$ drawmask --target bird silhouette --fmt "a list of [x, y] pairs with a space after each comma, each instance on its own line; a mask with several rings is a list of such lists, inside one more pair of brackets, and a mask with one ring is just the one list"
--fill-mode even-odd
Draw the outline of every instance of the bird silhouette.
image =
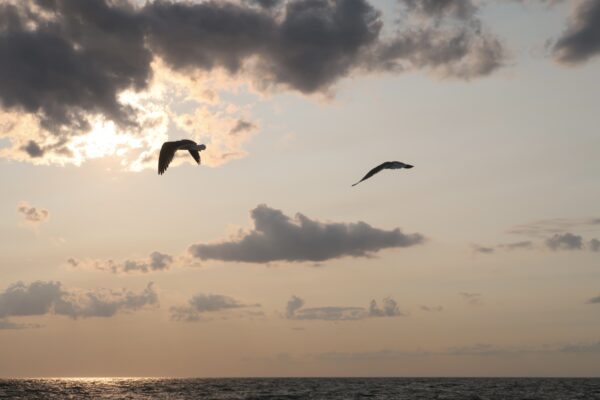
[[162, 146], [160, 152], [158, 164], [158, 174], [160, 175], [164, 174], [174, 157], [175, 153], [179, 150], [188, 150], [191, 155], [198, 164], [201, 164], [200, 154], [199, 152], [206, 149], [206, 145], [202, 144], [199, 145], [191, 140], [178, 140], [180, 141], [165, 142]]
[[385, 169], [403, 169], [401, 168], [409, 169], [413, 168], [413, 165], [406, 164], [398, 161], [389, 161], [383, 163], [376, 167], [372, 169], [359, 181], [351, 186], [355, 186], [361, 182], [365, 180], [370, 178], [381, 171]]

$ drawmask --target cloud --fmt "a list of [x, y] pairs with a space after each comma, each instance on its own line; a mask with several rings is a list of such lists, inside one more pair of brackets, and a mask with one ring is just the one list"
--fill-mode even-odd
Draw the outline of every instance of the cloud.
[[304, 300], [294, 295], [293, 295], [289, 301], [287, 303], [286, 308], [286, 312], [285, 314], [288, 319], [292, 319], [293, 318], [296, 311], [303, 307], [304, 303]]
[[520, 241], [516, 242], [501, 244], [495, 246], [491, 246], [471, 245], [473, 252], [483, 254], [491, 254], [495, 253], [497, 249], [509, 251], [516, 250], [533, 249], [533, 242], [529, 241]]
[[323, 261], [347, 256], [356, 257], [368, 257], [382, 249], [413, 246], [425, 242], [424, 237], [420, 234], [403, 234], [399, 228], [388, 231], [375, 228], [364, 222], [350, 223], [329, 223], [312, 220], [299, 212], [293, 220], [280, 211], [263, 204], [258, 206], [251, 211], [251, 217], [254, 222], [254, 229], [241, 233], [239, 237], [218, 243], [192, 245], [189, 250], [192, 255], [203, 260], [210, 259], [237, 262], [262, 263], [277, 261], [299, 262], [310, 261]]
[[98, 270], [111, 272], [115, 274], [136, 273], [147, 273], [161, 271], [166, 271], [172, 268], [176, 263], [175, 257], [156, 251], [151, 253], [149, 257], [145, 259], [132, 260], [128, 259], [121, 262], [116, 262], [112, 260], [81, 260], [70, 257], [67, 261], [68, 264], [75, 268], [93, 269]]
[[440, 19], [445, 16], [450, 15], [462, 20], [468, 20], [473, 19], [477, 11], [477, 8], [473, 2], [469, 0], [399, 0], [399, 3], [403, 4], [408, 10], [414, 13], [425, 16]]
[[59, 134], [63, 127], [76, 127], [83, 129], [87, 127], [86, 113], [101, 114], [110, 119], [122, 123], [130, 123], [129, 112], [118, 100], [118, 93], [126, 89], [141, 89], [145, 87], [151, 73], [150, 64], [153, 54], [145, 47], [144, 31], [139, 17], [133, 8], [124, 2], [117, 6], [98, 0], [82, 2], [70, 0], [55, 0], [51, 1], [26, 1], [19, 7], [9, 4], [1, 4], [0, 14], [8, 15], [9, 22], [0, 25], [0, 102], [5, 108], [16, 109], [41, 116], [42, 125]]
[[586, 303], [591, 304], [600, 304], [600, 295], [595, 297], [594, 297], [587, 301], [589, 302]]
[[[427, 70], [437, 76], [470, 79], [489, 74], [503, 65], [506, 54], [500, 42], [482, 26], [473, 3], [453, 1], [446, 6], [419, 6], [413, 1], [405, 1], [406, 13], [423, 17], [402, 20], [395, 35], [384, 35], [382, 14], [366, 0], [268, 0], [181, 2], [159, 0], [136, 5], [126, 0], [25, 0], [0, 4], [0, 96], [2, 135], [10, 139], [11, 146], [0, 153], [2, 157], [39, 164], [80, 164], [88, 159], [118, 155], [129, 169], [138, 170], [149, 166], [162, 141], [168, 138], [169, 125], [179, 119], [196, 118], [197, 112], [179, 113], [172, 104], [181, 88], [175, 79], [163, 79], [164, 75], [188, 77], [193, 84], [181, 90], [193, 91], [218, 75], [238, 80], [238, 86], [249, 83], [258, 91], [289, 90], [304, 93], [330, 93], [341, 78], [381, 71], [397, 73], [407, 70]], [[246, 155], [239, 147], [242, 137], [228, 150], [219, 149], [214, 155], [207, 154], [211, 166]], [[214, 90], [200, 90], [209, 96], [196, 96], [194, 106], [202, 109], [201, 103], [214, 95]], [[220, 80], [216, 91], [229, 89]], [[226, 135], [229, 130], [223, 130], [212, 139]]]
[[10, 321], [4, 320], [0, 320], [0, 330], [13, 330], [26, 329], [37, 328], [41, 327], [40, 325], [36, 324], [26, 324], [14, 323]]
[[400, 71], [408, 69], [430, 69], [434, 74], [444, 78], [452, 77], [466, 79], [488, 75], [502, 66], [507, 58], [507, 53], [501, 42], [493, 35], [483, 28], [481, 20], [477, 17], [478, 8], [469, 0], [420, 1], [408, 0], [399, 0], [400, 4], [404, 7], [405, 18], [400, 22], [407, 26], [399, 30], [394, 37], [382, 39], [372, 53], [371, 68], [377, 70]]
[[[294, 0], [283, 3], [282, 11], [270, 12], [233, 3], [211, 1], [199, 4], [154, 2], [143, 9], [142, 14], [146, 16], [151, 47], [155, 53], [160, 54], [174, 69], [197, 68], [208, 70], [220, 67], [232, 72], [247, 72], [264, 87], [281, 86], [307, 93], [324, 90], [352, 72], [371, 69], [386, 70], [391, 64], [403, 62], [408, 67], [420, 68], [447, 65], [448, 74], [468, 78], [484, 75], [499, 67], [504, 54], [498, 42], [480, 28], [481, 23], [475, 16], [476, 9], [471, 2], [453, 2], [435, 15], [438, 23], [451, 19], [469, 20], [469, 27], [459, 29], [449, 41], [441, 41], [450, 31], [423, 25], [418, 33], [413, 25], [402, 28], [396, 37], [382, 38], [381, 33], [383, 24], [380, 12], [365, 0]], [[398, 41], [412, 45], [395, 54], [373, 50]], [[407, 4], [408, 13], [436, 11], [438, 7], [417, 8]]]
[[[207, 320], [206, 313], [214, 314], [224, 311], [229, 311], [233, 310], [260, 307], [260, 304], [247, 304], [228, 296], [213, 294], [207, 294], [199, 293], [193, 297], [188, 301], [188, 305], [182, 306], [171, 307], [171, 319], [177, 321], [194, 322]], [[247, 311], [245, 315], [258, 315], [263, 313]]]
[[376, 301], [373, 299], [370, 304], [368, 313], [369, 317], [388, 317], [405, 316], [405, 314], [401, 312], [395, 300], [389, 297], [387, 297], [382, 300], [382, 306], [380, 307], [378, 306]]
[[600, 251], [600, 240], [593, 238], [586, 242], [581, 235], [572, 233], [571, 230], [576, 229], [586, 232], [595, 232], [600, 230], [600, 218], [594, 217], [586, 218], [558, 218], [535, 221], [527, 224], [518, 225], [509, 230], [508, 233], [528, 236], [536, 238], [543, 238], [543, 242], [539, 243], [529, 240], [525, 240], [500, 244], [493, 246], [486, 246], [472, 245], [474, 251], [481, 253], [492, 253], [499, 249], [508, 251], [517, 250], [531, 250], [542, 247], [545, 247], [555, 251], [562, 250], [588, 250], [592, 252], [596, 252]]
[[37, 208], [30, 205], [26, 202], [21, 202], [17, 208], [18, 213], [24, 218], [25, 222], [29, 224], [34, 226], [38, 226], [48, 220], [50, 216], [50, 212], [46, 209], [42, 208]]
[[265, 8], [273, 8], [281, 4], [283, 0], [245, 0], [251, 3], [253, 3]]
[[31, 140], [22, 148], [31, 158], [36, 158], [41, 157], [43, 156], [45, 151], [35, 142], [35, 141]]
[[596, 0], [584, 0], [578, 3], [569, 22], [568, 28], [556, 42], [553, 48], [555, 58], [561, 63], [574, 65], [583, 63], [594, 57], [600, 55], [600, 3]]
[[436, 306], [434, 307], [422, 305], [420, 308], [422, 311], [431, 312], [439, 312], [443, 311], [443, 306]]
[[589, 217], [587, 218], [578, 218], [576, 219], [560, 218], [540, 220], [525, 224], [515, 226], [508, 231], [508, 233], [536, 237], [545, 237], [550, 234], [563, 233], [570, 230], [577, 229], [596, 230], [600, 229], [600, 218], [596, 217]]
[[458, 357], [480, 357], [499, 356], [520, 357], [525, 355], [538, 354], [553, 354], [562, 352], [583, 354], [584, 353], [596, 353], [600, 352], [600, 342], [593, 343], [584, 343], [557, 345], [545, 345], [515, 346], [511, 347], [494, 345], [486, 343], [480, 343], [469, 345], [450, 347], [444, 349], [428, 351], [426, 350], [408, 351], [387, 349], [378, 351], [352, 352], [338, 352], [318, 353], [310, 356], [327, 362], [379, 362], [387, 360], [399, 360], [418, 357], [437, 357], [441, 356]]
[[563, 234], [556, 234], [550, 238], [545, 241], [546, 246], [552, 250], [579, 250], [583, 249], [583, 239], [581, 236], [572, 234], [567, 232]]
[[120, 312], [134, 311], [148, 307], [158, 305], [158, 296], [151, 283], [142, 291], [138, 293], [124, 289], [119, 290], [103, 289], [90, 290], [64, 289], [60, 282], [49, 282], [37, 281], [28, 285], [20, 282], [8, 286], [0, 295], [0, 320], [11, 317], [36, 316], [50, 314], [67, 316], [73, 319], [95, 317], [111, 317]]
[[285, 314], [287, 319], [296, 320], [309, 320], [340, 321], [361, 320], [369, 318], [406, 316], [400, 310], [395, 300], [388, 297], [383, 299], [381, 308], [374, 299], [372, 300], [368, 308], [358, 307], [334, 307], [334, 306], [310, 308], [302, 308], [304, 305], [304, 300], [296, 296], [292, 296], [286, 306]]
[[239, 119], [234, 127], [230, 130], [230, 134], [237, 134], [254, 129], [256, 125], [250, 122], [246, 121], [242, 119]]
[[499, 245], [500, 248], [507, 250], [530, 249], [534, 246], [533, 245], [532, 241], [518, 241], [520, 242], [515, 242], [503, 244]]
[[468, 304], [473, 305], [482, 305], [483, 303], [482, 299], [482, 295], [479, 293], [460, 292], [459, 294]]
[[472, 245], [472, 248], [473, 252], [477, 253], [486, 254], [491, 254], [495, 252], [495, 250], [493, 247], [489, 247], [477, 245]]
[[563, 346], [559, 350], [563, 352], [574, 353], [600, 353], [600, 341], [595, 343], [588, 343], [568, 344]]
[[493, 356], [519, 356], [528, 353], [536, 353], [555, 352], [560, 350], [555, 347], [545, 346], [529, 346], [507, 347], [502, 347], [486, 343], [475, 343], [477, 344], [463, 346], [451, 347], [436, 354], [454, 356], [478, 356], [482, 357]]

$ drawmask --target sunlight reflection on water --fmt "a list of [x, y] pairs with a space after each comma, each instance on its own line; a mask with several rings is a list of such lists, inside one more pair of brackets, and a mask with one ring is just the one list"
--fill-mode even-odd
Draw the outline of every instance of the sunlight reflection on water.
[[129, 399], [133, 400], [166, 399], [217, 399], [230, 400], [253, 399], [358, 399], [362, 398], [410, 400], [417, 399], [472, 399], [502, 400], [521, 399], [600, 399], [600, 379], [489, 379], [485, 378], [473, 379], [380, 378], [362, 379], [357, 378], [251, 379], [186, 379], [123, 377], [114, 378], [100, 377], [80, 377], [76, 378], [49, 378], [0, 380], [0, 399], [30, 400], [45, 399], [49, 400], [64, 399]]

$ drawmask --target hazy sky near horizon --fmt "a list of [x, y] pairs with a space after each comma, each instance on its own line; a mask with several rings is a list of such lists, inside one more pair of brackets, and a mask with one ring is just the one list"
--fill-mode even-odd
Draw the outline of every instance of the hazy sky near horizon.
[[[0, 376], [600, 376], [600, 211], [598, 115], [600, 111], [600, 1], [401, 0], [269, 0], [174, 2], [0, 0], [0, 309]], [[159, 178], [155, 168], [162, 141], [189, 138], [206, 144], [201, 167], [183, 155]], [[374, 166], [389, 159], [414, 164], [414, 170], [385, 171], [355, 187], [349, 187]]]

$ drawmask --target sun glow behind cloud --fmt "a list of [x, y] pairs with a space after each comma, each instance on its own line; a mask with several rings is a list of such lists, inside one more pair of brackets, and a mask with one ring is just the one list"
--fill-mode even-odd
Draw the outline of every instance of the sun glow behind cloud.
[[89, 133], [83, 136], [75, 138], [69, 147], [76, 152], [76, 158], [82, 161], [86, 159], [91, 159], [115, 155], [120, 156], [126, 155], [130, 149], [142, 148], [143, 144], [141, 138], [136, 138], [131, 135], [119, 133], [113, 121], [99, 121], [92, 129]]
[[[102, 116], [87, 115], [86, 120], [90, 127], [83, 133], [70, 131], [51, 132], [43, 128], [40, 116], [13, 111], [0, 111], [0, 139], [5, 139], [6, 143], [0, 150], [0, 157], [40, 165], [71, 165], [80, 166], [88, 160], [117, 157], [123, 170], [136, 172], [155, 168], [160, 148], [165, 141], [188, 138], [207, 145], [207, 149], [202, 156], [202, 165], [214, 167], [248, 155], [242, 146], [255, 134], [258, 125], [251, 119], [248, 107], [235, 105], [221, 100], [219, 92], [238, 92], [244, 82], [227, 79], [218, 75], [209, 77], [205, 74], [183, 74], [170, 70], [159, 59], [153, 63], [153, 79], [147, 90], [137, 92], [130, 90], [119, 93], [119, 103], [130, 110], [133, 117], [129, 123], [117, 123]], [[174, 160], [173, 167], [188, 162], [188, 158], [178, 157]]]

